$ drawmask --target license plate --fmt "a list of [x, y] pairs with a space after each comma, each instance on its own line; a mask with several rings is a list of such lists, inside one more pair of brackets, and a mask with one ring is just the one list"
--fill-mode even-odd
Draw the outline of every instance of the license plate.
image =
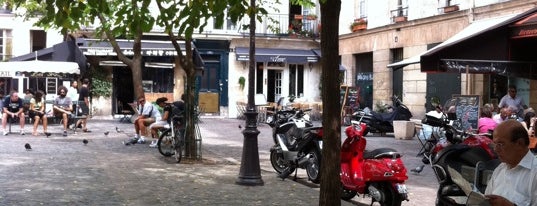
[[295, 123], [298, 128], [303, 128], [307, 125], [304, 124], [306, 123], [302, 121], [299, 121], [295, 122]]
[[268, 124], [272, 123], [273, 118], [274, 117], [270, 116], [268, 118], [267, 116], [266, 123]]
[[402, 194], [406, 194], [407, 192], [407, 190], [406, 185], [402, 184], [396, 184], [396, 187], [399, 193]]

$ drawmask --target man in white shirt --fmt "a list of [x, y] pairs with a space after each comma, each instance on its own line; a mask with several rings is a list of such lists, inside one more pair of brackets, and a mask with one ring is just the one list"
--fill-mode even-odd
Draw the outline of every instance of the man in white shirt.
[[500, 113], [494, 115], [492, 119], [498, 124], [499, 124], [504, 121], [510, 118], [511, 114], [512, 114], [511, 110], [512, 109], [508, 107], [504, 107], [500, 109]]
[[493, 136], [494, 149], [502, 163], [495, 169], [486, 189], [485, 194], [492, 206], [509, 206], [513, 205], [517, 206], [537, 206], [537, 158], [528, 150], [529, 140], [528, 133], [521, 123], [515, 120], [506, 120], [497, 126], [494, 131]]
[[161, 119], [161, 115], [159, 110], [150, 102], [146, 102], [145, 97], [138, 98], [138, 105], [139, 103], [138, 110], [140, 115], [134, 121], [135, 135], [132, 139], [124, 143], [127, 145], [138, 143], [145, 143], [145, 139], [147, 136], [147, 126], [153, 123], [158, 119]]
[[517, 117], [523, 117], [523, 112], [527, 107], [524, 101], [521, 97], [517, 95], [517, 89], [515, 85], [509, 85], [508, 94], [502, 97], [498, 105], [498, 107], [502, 108], [505, 107], [510, 107], [512, 113], [517, 115]]

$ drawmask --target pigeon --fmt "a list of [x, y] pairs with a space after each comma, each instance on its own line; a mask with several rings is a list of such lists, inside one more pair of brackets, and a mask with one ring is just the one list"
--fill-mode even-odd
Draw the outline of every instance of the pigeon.
[[411, 169], [411, 172], [415, 174], [420, 174], [418, 173], [422, 172], [423, 169], [425, 165], [421, 165], [413, 169]]
[[107, 131], [103, 133], [105, 134], [103, 135], [107, 136], [109, 133], [109, 131]]
[[27, 143], [24, 145], [27, 151], [32, 149], [29, 143]]
[[50, 132], [46, 132], [44, 133], [47, 138], [52, 135], [51, 134]]
[[242, 126], [240, 125], [237, 126], [239, 127], [237, 128], [242, 129]]
[[83, 145], [87, 145], [88, 141], [87, 139], [83, 139], [83, 141], [81, 141], [85, 144]]
[[116, 132], [120, 133], [121, 132], [123, 131], [116, 126], [115, 130], [116, 128]]

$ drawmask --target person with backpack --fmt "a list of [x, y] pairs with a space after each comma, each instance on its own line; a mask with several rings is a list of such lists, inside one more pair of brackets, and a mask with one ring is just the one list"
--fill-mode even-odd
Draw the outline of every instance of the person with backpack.
[[157, 139], [153, 140], [149, 146], [155, 148], [153, 147], [157, 147], [158, 137], [158, 129], [166, 127], [169, 123], [171, 118], [172, 110], [172, 104], [166, 102], [169, 100], [165, 97], [161, 97], [156, 100], [156, 104], [163, 109], [161, 117], [161, 119], [158, 119], [148, 127], [151, 129], [151, 134], [152, 138], [156, 138]]

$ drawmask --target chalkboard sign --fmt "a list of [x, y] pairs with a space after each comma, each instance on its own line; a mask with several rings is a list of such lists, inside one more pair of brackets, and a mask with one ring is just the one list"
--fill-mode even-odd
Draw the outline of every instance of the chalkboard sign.
[[479, 111], [480, 105], [480, 95], [452, 95], [456, 100], [456, 113], [457, 117], [460, 121], [461, 130], [462, 129], [465, 131], [473, 130], [477, 130], [478, 128]]
[[352, 109], [356, 107], [359, 107], [359, 92], [357, 88], [356, 87], [346, 86], [341, 86], [340, 93], [340, 99], [342, 115], [344, 115], [345, 108], [350, 108]]

